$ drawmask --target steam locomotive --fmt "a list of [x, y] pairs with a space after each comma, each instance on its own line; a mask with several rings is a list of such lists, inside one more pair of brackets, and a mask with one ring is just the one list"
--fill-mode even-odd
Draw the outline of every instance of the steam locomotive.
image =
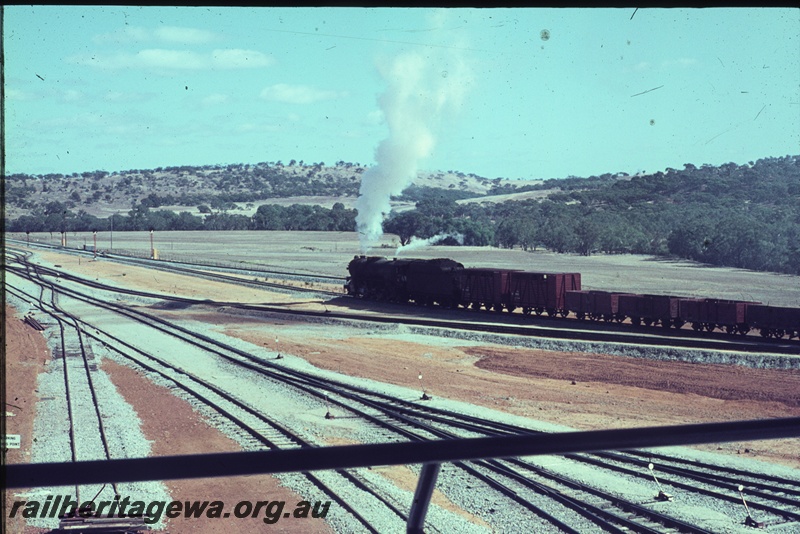
[[665, 328], [680, 328], [689, 323], [694, 330], [712, 331], [718, 329], [733, 334], [746, 334], [756, 328], [762, 337], [783, 338], [800, 338], [800, 308], [770, 306], [757, 302], [588, 290], [581, 289], [581, 273], [543, 273], [506, 269], [467, 268], [452, 259], [414, 259], [355, 256], [348, 266], [349, 275], [344, 286], [346, 293], [357, 298], [404, 303], [410, 302], [453, 308], [461, 307], [506, 312], [520, 311], [526, 315], [534, 314], [565, 318], [571, 314], [579, 320], [618, 322], [628, 320], [632, 325], [659, 326]]

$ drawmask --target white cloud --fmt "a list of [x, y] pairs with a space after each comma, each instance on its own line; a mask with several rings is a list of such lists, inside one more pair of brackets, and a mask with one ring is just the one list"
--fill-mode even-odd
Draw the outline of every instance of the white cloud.
[[307, 104], [319, 101], [329, 100], [346, 96], [346, 93], [341, 93], [333, 91], [317, 89], [309, 86], [303, 85], [275, 84], [262, 90], [260, 96], [265, 99], [279, 102], [299, 104]]
[[170, 26], [163, 26], [153, 29], [136, 26], [127, 26], [115, 31], [94, 36], [93, 41], [100, 44], [112, 43], [117, 44], [125, 44], [139, 42], [148, 42], [157, 41], [170, 43], [191, 44], [199, 44], [211, 42], [220, 39], [214, 32], [193, 28]]
[[93, 42], [100, 44], [113, 43], [122, 44], [126, 43], [146, 41], [152, 38], [152, 33], [144, 27], [127, 26], [118, 30], [111, 32], [96, 35], [92, 38]]
[[213, 32], [199, 29], [170, 26], [164, 26], [156, 29], [154, 33], [158, 39], [168, 42], [188, 44], [197, 44], [210, 42], [218, 38]]
[[112, 125], [108, 125], [105, 129], [106, 133], [113, 136], [125, 136], [137, 133], [139, 133], [141, 128], [137, 125], [127, 124], [114, 124]]
[[4, 91], [4, 95], [7, 100], [22, 101], [26, 101], [36, 99], [33, 93], [23, 91], [9, 88]]
[[661, 68], [668, 68], [676, 66], [679, 67], [687, 67], [692, 66], [698, 63], [697, 59], [693, 58], [677, 58], [679, 59], [666, 60], [661, 63]]
[[82, 100], [84, 96], [82, 92], [75, 90], [67, 90], [62, 94], [62, 99], [67, 102], [74, 102]]
[[154, 95], [153, 93], [137, 92], [108, 91], [103, 97], [104, 100], [110, 102], [139, 102], [151, 99]]
[[382, 124], [385, 120], [385, 117], [383, 111], [379, 109], [377, 109], [368, 113], [363, 123], [367, 125], [373, 126]]
[[699, 64], [698, 60], [694, 58], [682, 58], [661, 60], [657, 62], [641, 61], [633, 65], [624, 67], [624, 72], [631, 72], [660, 71], [676, 68], [687, 68]]
[[233, 69], [240, 68], [263, 67], [271, 65], [274, 61], [271, 57], [257, 51], [242, 49], [219, 49], [212, 52], [212, 60], [215, 66], [221, 68], [229, 68]]
[[202, 69], [208, 66], [208, 58], [198, 53], [189, 51], [164, 49], [147, 49], [139, 51], [133, 58], [134, 62], [132, 66], [187, 70]]
[[248, 122], [246, 123], [241, 123], [235, 127], [235, 131], [242, 133], [260, 132], [264, 132], [271, 133], [279, 130], [279, 127], [277, 125], [265, 123], [258, 123]]
[[206, 97], [202, 100], [202, 104], [209, 107], [214, 106], [221, 105], [229, 101], [228, 95], [220, 93], [213, 93]]
[[271, 65], [274, 61], [271, 57], [258, 51], [238, 49], [218, 49], [205, 53], [181, 50], [153, 48], [141, 50], [134, 54], [126, 53], [73, 56], [69, 58], [71, 62], [88, 66], [112, 70], [131, 68], [179, 70], [224, 69], [233, 69], [265, 67]]

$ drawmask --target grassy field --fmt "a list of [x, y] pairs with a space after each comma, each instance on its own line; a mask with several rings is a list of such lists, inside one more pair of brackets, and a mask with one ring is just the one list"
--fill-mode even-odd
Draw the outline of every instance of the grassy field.
[[[800, 277], [796, 276], [706, 266], [684, 260], [670, 260], [639, 255], [595, 255], [587, 257], [542, 251], [528, 252], [487, 247], [455, 247], [435, 246], [400, 252], [400, 257], [435, 258], [453, 258], [468, 267], [495, 267], [547, 272], [581, 272], [583, 288], [756, 301], [782, 306], [800, 307]], [[154, 245], [162, 259], [213, 261], [278, 270], [289, 270], [345, 277], [348, 262], [360, 252], [357, 233], [351, 232], [329, 232], [238, 231], [234, 232], [155, 232], [153, 236]], [[113, 236], [113, 251], [149, 254], [150, 232], [115, 232]], [[398, 240], [396, 236], [388, 234], [367, 254], [391, 257], [395, 255]], [[78, 248], [94, 242], [91, 233], [69, 233], [67, 246]], [[59, 233], [31, 234], [31, 240], [55, 245], [59, 244]], [[98, 250], [111, 250], [111, 235], [105, 232], [97, 235]], [[13, 234], [6, 237], [24, 240], [25, 234]]]

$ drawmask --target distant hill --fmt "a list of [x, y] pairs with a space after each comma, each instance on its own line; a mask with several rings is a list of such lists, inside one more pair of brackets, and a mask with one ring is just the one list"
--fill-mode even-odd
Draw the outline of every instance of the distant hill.
[[671, 255], [717, 265], [800, 274], [800, 156], [764, 158], [744, 165], [729, 163], [719, 166], [686, 164], [683, 169], [668, 169], [664, 172], [624, 178], [609, 176], [548, 181], [530, 187], [533, 191], [558, 186], [561, 191], [548, 193], [546, 197], [484, 205], [484, 214], [496, 222], [495, 242], [502, 246], [544, 246], [551, 250], [589, 254], [596, 252]]
[[[423, 239], [444, 235], [450, 244], [530, 248], [544, 247], [560, 253], [636, 253], [686, 258], [709, 264], [800, 274], [800, 155], [764, 158], [747, 164], [701, 165], [632, 176], [622, 173], [527, 182], [487, 178], [455, 171], [420, 174], [403, 194], [393, 199], [391, 217], [384, 223], [384, 231], [396, 234], [405, 244], [413, 237]], [[286, 166], [282, 162], [195, 167], [187, 166], [110, 173], [98, 171], [77, 174], [34, 176], [18, 174], [5, 177], [6, 197], [5, 218], [7, 231], [103, 231], [112, 227], [121, 230], [354, 230], [356, 213], [353, 208], [365, 166], [338, 161], [334, 166], [290, 161]]]
[[[198, 206], [206, 205], [213, 209], [235, 213], [252, 214], [261, 203], [273, 203], [281, 205], [314, 204], [330, 207], [338, 201], [350, 209], [357, 198], [362, 173], [366, 171], [366, 166], [341, 161], [330, 167], [321, 163], [309, 164], [292, 160], [288, 163], [276, 162], [206, 166], [184, 166], [110, 172], [97, 170], [68, 175], [56, 174], [36, 175], [16, 174], [5, 176], [6, 198], [6, 218], [11, 219], [30, 214], [54, 202], [59, 202], [76, 211], [83, 210], [92, 216], [105, 217], [117, 212], [125, 213], [135, 205], [144, 204], [151, 208], [162, 208], [199, 214]], [[486, 178], [456, 171], [421, 173], [414, 181], [415, 186], [442, 189], [464, 197], [483, 196], [496, 188], [514, 188], [539, 183]], [[405, 201], [413, 207], [413, 197]]]

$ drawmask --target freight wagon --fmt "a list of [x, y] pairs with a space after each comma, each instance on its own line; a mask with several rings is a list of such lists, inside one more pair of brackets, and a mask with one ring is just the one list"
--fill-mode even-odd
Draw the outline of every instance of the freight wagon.
[[380, 257], [356, 256], [348, 266], [349, 274], [345, 286], [348, 294], [361, 298], [453, 307], [460, 306], [510, 312], [521, 309], [522, 313], [565, 317], [572, 312], [577, 318], [620, 322], [629, 319], [633, 326], [657, 325], [679, 328], [688, 322], [696, 330], [722, 329], [730, 333], [747, 334], [751, 328], [757, 328], [764, 337], [800, 337], [800, 309], [765, 306], [760, 303], [707, 298], [688, 298], [666, 295], [645, 295], [611, 291], [582, 290], [580, 273], [542, 273], [505, 269], [481, 268], [464, 268], [462, 264], [450, 259], [388, 259]]
[[666, 328], [673, 327], [680, 328], [683, 324], [679, 314], [679, 305], [680, 297], [664, 295], [648, 295], [626, 294], [619, 296], [618, 305], [618, 313], [625, 317], [630, 318], [631, 324], [651, 326], [657, 323]]
[[796, 308], [791, 308], [771, 306], [759, 304], [748, 304], [746, 311], [747, 322], [750, 327], [759, 329], [760, 336], [780, 338], [785, 335], [791, 338], [796, 337], [800, 337], [800, 309]]
[[527, 315], [533, 312], [539, 316], [546, 310], [549, 316], [560, 315], [564, 318], [569, 313], [566, 298], [567, 291], [581, 290], [581, 275], [577, 273], [539, 273], [519, 271], [511, 273], [510, 281], [509, 311], [519, 308]]
[[717, 328], [723, 329], [729, 333], [735, 333], [746, 334], [750, 329], [747, 324], [746, 313], [748, 302], [706, 298], [708, 299], [680, 299], [679, 304], [679, 313], [682, 320], [691, 324], [693, 329], [711, 331]]
[[489, 269], [467, 268], [458, 272], [457, 276], [461, 294], [459, 303], [463, 306], [475, 309], [485, 308], [487, 310], [501, 311], [508, 307], [509, 283], [513, 271], [502, 269]]
[[619, 300], [622, 295], [627, 295], [625, 293], [592, 290], [588, 291], [566, 291], [566, 305], [569, 311], [573, 311], [578, 319], [602, 320], [607, 322], [616, 321], [621, 321], [625, 318], [619, 311]]

